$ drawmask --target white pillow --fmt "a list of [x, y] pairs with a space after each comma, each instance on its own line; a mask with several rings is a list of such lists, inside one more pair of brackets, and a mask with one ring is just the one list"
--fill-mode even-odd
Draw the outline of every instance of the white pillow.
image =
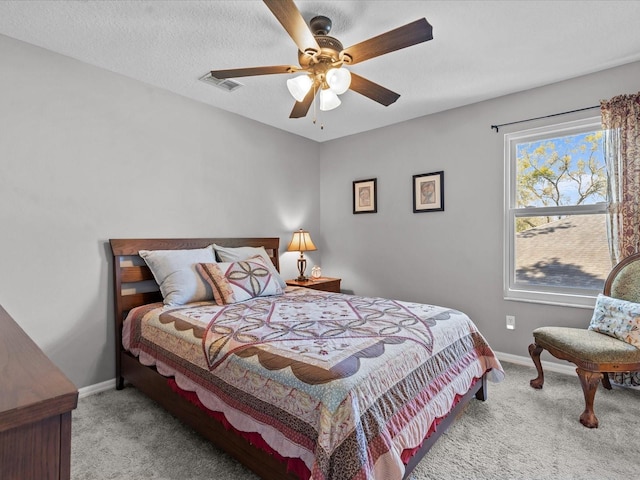
[[212, 244], [215, 251], [222, 262], [236, 262], [246, 260], [255, 256], [258, 255], [265, 259], [267, 265], [270, 269], [272, 275], [283, 290], [287, 285], [283, 278], [281, 277], [263, 246], [257, 247], [223, 247], [216, 244]]
[[216, 263], [215, 253], [211, 245], [205, 248], [199, 249], [171, 250], [142, 250], [138, 253], [146, 262], [159, 286], [166, 305], [181, 305], [192, 302], [213, 300], [213, 293], [210, 286], [197, 271], [196, 266], [200, 263]]

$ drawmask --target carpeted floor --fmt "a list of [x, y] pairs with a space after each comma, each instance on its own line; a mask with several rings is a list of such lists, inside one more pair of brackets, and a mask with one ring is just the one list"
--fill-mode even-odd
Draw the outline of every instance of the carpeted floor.
[[[577, 421], [585, 403], [577, 377], [549, 372], [545, 374], [545, 388], [539, 391], [531, 389], [527, 382], [536, 375], [533, 369], [504, 362], [506, 380], [499, 384], [489, 383], [489, 398], [487, 402], [472, 401], [466, 411], [437, 443], [414, 472], [412, 480], [463, 480], [549, 479], [602, 480], [640, 478], [640, 391], [618, 388], [608, 391], [600, 387], [596, 395], [595, 410], [600, 422], [599, 429], [586, 429]], [[205, 480], [213, 479], [236, 480], [257, 480], [256, 476], [203, 440], [133, 388], [120, 391], [109, 391], [81, 399], [77, 410], [73, 412], [72, 449], [72, 480], [128, 479]]]

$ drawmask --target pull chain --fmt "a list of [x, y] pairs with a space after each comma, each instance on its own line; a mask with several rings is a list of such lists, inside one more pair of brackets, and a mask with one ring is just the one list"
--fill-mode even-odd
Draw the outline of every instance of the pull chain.
[[[314, 82], [313, 87], [314, 92], [313, 109], [313, 124], [315, 125], [317, 121], [317, 116], [316, 101], [320, 101], [318, 100], [320, 99], [316, 100], [317, 95], [316, 94], [316, 85]], [[323, 123], [320, 123], [320, 129], [323, 131], [324, 127]]]

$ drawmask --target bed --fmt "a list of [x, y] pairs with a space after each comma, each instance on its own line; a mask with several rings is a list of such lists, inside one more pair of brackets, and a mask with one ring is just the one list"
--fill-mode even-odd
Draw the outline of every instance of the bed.
[[[407, 479], [417, 464], [471, 399], [486, 400], [488, 378], [499, 382], [504, 375], [498, 359], [471, 320], [461, 312], [437, 306], [325, 292], [296, 287], [278, 288], [279, 238], [202, 238], [194, 239], [112, 239], [115, 319], [117, 389], [132, 385], [265, 480], [311, 478], [315, 480], [378, 479]], [[257, 258], [217, 264], [199, 262], [198, 271], [209, 283], [216, 298], [165, 305], [147, 255], [160, 251], [198, 251], [213, 245], [225, 249], [262, 248], [269, 260]], [[250, 282], [257, 282], [254, 272], [261, 272], [262, 293], [244, 298], [245, 290], [217, 288], [239, 271], [244, 274], [248, 265], [251, 269]]]

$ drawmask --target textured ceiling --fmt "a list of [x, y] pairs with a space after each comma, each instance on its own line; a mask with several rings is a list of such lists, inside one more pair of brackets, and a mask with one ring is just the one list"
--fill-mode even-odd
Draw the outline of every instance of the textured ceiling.
[[0, 6], [0, 33], [252, 119], [320, 142], [389, 125], [413, 118], [640, 60], [640, 1], [329, 1], [299, 0], [295, 2], [306, 20], [320, 13], [333, 19], [332, 34], [346, 47], [423, 17], [433, 25], [434, 40], [391, 53], [351, 67], [353, 71], [402, 95], [397, 102], [386, 108], [350, 90], [341, 97], [342, 105], [333, 111], [319, 112], [314, 125], [313, 106], [306, 118], [288, 119], [294, 102], [286, 88], [287, 74], [238, 78], [245, 86], [230, 93], [199, 81], [209, 70], [297, 63], [297, 47], [261, 0], [226, 1], [1, 1]]

